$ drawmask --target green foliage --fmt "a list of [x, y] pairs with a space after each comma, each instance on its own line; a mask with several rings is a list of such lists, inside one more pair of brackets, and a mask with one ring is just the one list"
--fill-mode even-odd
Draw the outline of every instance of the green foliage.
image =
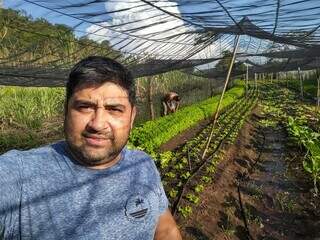
[[222, 53], [223, 56], [221, 60], [216, 64], [215, 69], [219, 71], [222, 71], [227, 72], [232, 58], [232, 52], [231, 52], [228, 50], [227, 50]]
[[177, 163], [174, 165], [174, 169], [179, 170], [183, 169], [185, 165], [186, 164], [181, 163]]
[[172, 172], [167, 172], [166, 174], [165, 172], [165, 176], [169, 177], [170, 178], [175, 178], [176, 176], [176, 174]]
[[189, 179], [191, 176], [190, 172], [188, 171], [187, 171], [181, 175], [181, 178], [185, 180]]
[[38, 129], [42, 127], [42, 123], [46, 120], [55, 116], [61, 115], [63, 112], [63, 105], [65, 93], [63, 88], [32, 88], [10, 87], [0, 87], [0, 97], [1, 101], [0, 110], [0, 120], [5, 124], [10, 125], [14, 125], [21, 128], [22, 127], [34, 129]]
[[303, 162], [303, 166], [305, 170], [312, 176], [314, 187], [315, 192], [316, 196], [318, 193], [317, 183], [320, 179], [320, 134], [315, 132], [307, 126], [302, 125], [303, 121], [289, 117], [288, 120], [288, 129], [289, 133], [299, 144], [304, 146], [307, 150], [307, 158]]
[[[304, 93], [306, 93], [314, 98], [317, 96], [317, 77], [315, 74], [314, 77], [310, 79], [304, 80], [303, 83], [303, 89]], [[297, 90], [298, 91], [300, 91], [300, 81], [298, 80], [294, 80], [290, 81], [290, 86]]]
[[[215, 69], [218, 71], [227, 73], [229, 66], [231, 62], [232, 56], [232, 52], [231, 52], [228, 50], [227, 50], [222, 53], [223, 56], [221, 60], [216, 64]], [[235, 65], [234, 63], [233, 71], [245, 71], [246, 67], [243, 63], [236, 63]]]
[[49, 142], [53, 142], [63, 138], [63, 132], [62, 125], [54, 123], [48, 127], [47, 125], [48, 129], [37, 129], [39, 130], [31, 129], [15, 130], [11, 131], [7, 130], [0, 130], [0, 153], [1, 154], [11, 149], [28, 149], [42, 145], [46, 144]]
[[196, 193], [199, 193], [203, 191], [204, 190], [204, 186], [201, 184], [197, 184], [199, 185], [196, 185], [194, 189]]
[[167, 167], [170, 161], [173, 157], [173, 153], [170, 151], [165, 151], [167, 152], [160, 153], [159, 159], [160, 163], [160, 167], [163, 168]]
[[212, 182], [212, 178], [207, 176], [202, 176], [201, 179], [204, 183], [211, 183]]
[[302, 144], [306, 147], [308, 147], [315, 144], [318, 140], [320, 136], [320, 134], [315, 132], [311, 129], [308, 127], [303, 125], [304, 121], [302, 121], [296, 118], [289, 116], [288, 119], [288, 130], [291, 136], [292, 136], [296, 139], [295, 140]]
[[214, 173], [216, 171], [216, 167], [214, 166], [210, 166], [206, 167], [206, 172], [209, 173]]
[[182, 207], [178, 207], [178, 212], [181, 213], [184, 218], [188, 217], [191, 213], [192, 215], [192, 207], [187, 205], [187, 206]]
[[[130, 135], [129, 142], [135, 146], [143, 149], [149, 153], [155, 152], [161, 145], [169, 140], [174, 136], [191, 127], [195, 125], [199, 121], [203, 119], [211, 116], [216, 108], [219, 100], [220, 95], [218, 95], [206, 100], [195, 104], [190, 106], [185, 107], [177, 112], [155, 120], [156, 121], [149, 121], [139, 126], [135, 127], [132, 131]], [[226, 92], [224, 99], [222, 103], [222, 109], [232, 104], [235, 100], [239, 98], [243, 95], [244, 91], [243, 85], [239, 85]]]
[[199, 203], [200, 199], [199, 197], [191, 193], [189, 193], [186, 195], [186, 199], [192, 203], [197, 204]]
[[178, 192], [177, 190], [173, 189], [172, 188], [169, 192], [169, 196], [172, 198], [175, 198], [177, 196]]
[[0, 8], [0, 39], [1, 43], [0, 54], [0, 58], [12, 58], [16, 59], [16, 63], [27, 61], [32, 61], [36, 67], [50, 61], [50, 67], [59, 66], [62, 64], [69, 66], [75, 62], [87, 56], [96, 54], [98, 48], [99, 50], [99, 55], [110, 56], [115, 56], [119, 54], [119, 52], [110, 48], [110, 46], [105, 42], [101, 44], [86, 38], [77, 39], [70, 27], [60, 24], [53, 25], [43, 18], [34, 19], [30, 16], [26, 16], [22, 11]]

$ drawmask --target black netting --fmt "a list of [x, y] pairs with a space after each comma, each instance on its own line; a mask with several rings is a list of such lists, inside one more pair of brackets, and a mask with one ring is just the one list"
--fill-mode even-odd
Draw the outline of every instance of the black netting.
[[[232, 49], [235, 35], [242, 35], [238, 55], [238, 63], [245, 62], [250, 63], [250, 70], [258, 73], [295, 70], [298, 66], [302, 69], [310, 69], [319, 67], [316, 58], [320, 55], [319, 34], [320, 24], [317, 20], [320, 12], [320, 2], [316, 0], [277, 0], [256, 0], [240, 1], [224, 0], [208, 1], [192, 0], [170, 1], [155, 1], [135, 0], [119, 1], [83, 0], [71, 1], [19, 0], [12, 3], [5, 3], [0, 12], [0, 39], [1, 43], [0, 56], [0, 84], [5, 85], [38, 86], [63, 86], [71, 65], [85, 57], [91, 55], [104, 55], [118, 60], [128, 66], [136, 77], [151, 76], [175, 70], [181, 70], [194, 75], [218, 79], [225, 76], [225, 71], [213, 68], [216, 62], [224, 56], [224, 51]], [[32, 9], [36, 12], [41, 12], [40, 17], [36, 19], [13, 9]], [[243, 74], [244, 69], [234, 69], [233, 75]], [[196, 67], [207, 63], [207, 67]], [[54, 27], [49, 21], [56, 23]]]

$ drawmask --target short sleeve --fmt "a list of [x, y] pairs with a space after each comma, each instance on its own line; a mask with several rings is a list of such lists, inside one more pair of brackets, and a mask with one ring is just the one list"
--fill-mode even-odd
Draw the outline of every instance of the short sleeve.
[[159, 187], [159, 193], [160, 191], [159, 198], [159, 210], [160, 214], [162, 214], [168, 209], [169, 205], [168, 199], [167, 198], [162, 184], [160, 180]]
[[17, 213], [19, 212], [21, 193], [21, 179], [19, 167], [19, 163], [20, 159], [17, 151], [12, 151], [0, 156], [0, 216], [0, 233], [6, 236], [6, 232], [11, 231], [13, 226], [18, 219]]
[[157, 185], [157, 192], [159, 199], [159, 210], [160, 214], [162, 214], [167, 210], [169, 206], [169, 202], [163, 187], [163, 184], [162, 184], [159, 172], [153, 160], [152, 159], [152, 164], [156, 175]]

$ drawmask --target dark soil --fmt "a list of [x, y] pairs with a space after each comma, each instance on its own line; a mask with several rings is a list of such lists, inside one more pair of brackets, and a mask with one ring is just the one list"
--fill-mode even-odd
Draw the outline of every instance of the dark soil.
[[[253, 239], [257, 240], [268, 239], [298, 240], [302, 239], [311, 240], [320, 239], [320, 198], [313, 196], [311, 181], [302, 168], [302, 161], [303, 153], [295, 146], [289, 143], [285, 128], [279, 123], [272, 127], [265, 127], [258, 123], [264, 117], [260, 113], [260, 109], [256, 108], [242, 129], [235, 144], [228, 147], [223, 159], [219, 165], [212, 184], [207, 186], [200, 196], [201, 200], [197, 206], [193, 204], [193, 212], [190, 217], [184, 218], [180, 215], [176, 218], [184, 239]], [[186, 141], [182, 134], [180, 142]], [[176, 136], [175, 142], [179, 142]]]
[[159, 149], [161, 151], [172, 151], [176, 149], [184, 144], [190, 139], [194, 137], [199, 134], [199, 132], [209, 124], [212, 119], [205, 119], [200, 121], [193, 127], [185, 130], [179, 134], [175, 136], [167, 142], [161, 145]]

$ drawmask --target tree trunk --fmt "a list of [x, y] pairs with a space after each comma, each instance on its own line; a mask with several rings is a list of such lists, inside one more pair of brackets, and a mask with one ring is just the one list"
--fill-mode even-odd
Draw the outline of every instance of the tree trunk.
[[152, 85], [152, 77], [147, 77], [147, 98], [149, 106], [150, 119], [153, 120], [155, 119], [154, 106], [153, 107], [152, 92], [153, 92]]

